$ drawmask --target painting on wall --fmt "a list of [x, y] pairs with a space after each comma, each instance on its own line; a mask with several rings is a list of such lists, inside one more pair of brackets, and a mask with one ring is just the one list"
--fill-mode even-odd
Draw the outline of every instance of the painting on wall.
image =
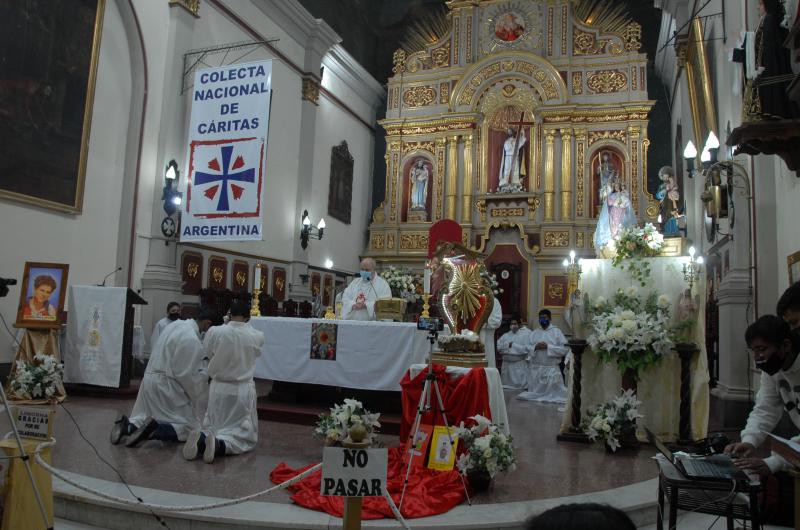
[[799, 281], [800, 281], [800, 251], [798, 251], [788, 256], [787, 260], [788, 264], [789, 284], [791, 285]]
[[11, 0], [0, 0], [0, 17], [4, 28], [0, 39], [0, 124], [0, 197], [76, 215], [82, 211], [84, 184], [96, 77], [105, 0], [83, 0], [79, 2], [46, 2]]
[[346, 224], [351, 224], [351, 210], [353, 181], [354, 159], [345, 140], [332, 148], [328, 202], [328, 215]]

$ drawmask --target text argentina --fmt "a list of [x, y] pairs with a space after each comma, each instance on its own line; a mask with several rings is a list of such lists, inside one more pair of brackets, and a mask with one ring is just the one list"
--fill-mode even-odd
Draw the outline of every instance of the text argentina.
[[253, 235], [259, 235], [259, 226], [254, 224], [252, 225], [240, 225], [220, 226], [216, 225], [206, 226], [185, 226], [183, 236], [230, 236]]

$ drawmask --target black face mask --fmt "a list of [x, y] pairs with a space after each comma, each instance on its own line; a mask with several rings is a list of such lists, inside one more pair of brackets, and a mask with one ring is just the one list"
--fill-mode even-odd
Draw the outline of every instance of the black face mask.
[[770, 376], [776, 374], [781, 368], [783, 364], [785, 359], [776, 352], [767, 360], [759, 363], [755, 363], [755, 366], [759, 369], [765, 372]]
[[175, 321], [179, 319], [180, 318], [180, 314], [176, 313], [169, 313], [167, 316], [169, 320]]

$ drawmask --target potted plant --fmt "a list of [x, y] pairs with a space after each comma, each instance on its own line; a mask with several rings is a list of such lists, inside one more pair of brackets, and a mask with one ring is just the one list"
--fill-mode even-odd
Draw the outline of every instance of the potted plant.
[[473, 427], [465, 428], [462, 424], [456, 431], [458, 438], [463, 444], [464, 451], [457, 460], [457, 466], [460, 472], [466, 476], [473, 489], [477, 491], [485, 491], [490, 485], [491, 481], [498, 472], [506, 472], [515, 469], [516, 460], [512, 437], [503, 433], [498, 425], [493, 423], [488, 419], [480, 415], [469, 418], [477, 422]]
[[376, 439], [380, 425], [379, 421], [380, 413], [372, 413], [365, 409], [360, 401], [352, 399], [345, 399], [343, 403], [331, 408], [329, 413], [320, 415], [314, 431], [314, 436], [325, 440], [326, 445], [333, 446], [340, 446], [344, 443], [353, 442], [350, 438], [352, 428], [358, 431], [362, 429], [367, 433], [363, 436], [363, 441], [372, 444]]
[[636, 420], [644, 416], [639, 414], [638, 409], [641, 403], [631, 389], [622, 391], [621, 395], [588, 411], [582, 423], [582, 429], [592, 441], [603, 441], [608, 452], [615, 452], [621, 447], [638, 447], [636, 436]]

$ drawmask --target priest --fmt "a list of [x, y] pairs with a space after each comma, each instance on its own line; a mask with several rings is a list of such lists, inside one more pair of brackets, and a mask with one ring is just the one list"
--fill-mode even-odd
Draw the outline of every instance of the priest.
[[202, 310], [197, 318], [176, 322], [166, 327], [153, 349], [129, 420], [124, 414], [117, 419], [112, 429], [110, 439], [113, 445], [125, 439], [126, 446], [133, 447], [145, 440], [152, 438], [164, 441], [185, 441], [189, 432], [199, 426], [201, 414], [205, 409], [208, 396], [207, 376], [204, 369], [203, 350], [200, 333], [209, 329], [218, 316], [210, 310]]
[[253, 378], [256, 360], [261, 355], [264, 334], [249, 325], [250, 307], [244, 302], [235, 302], [230, 308], [230, 320], [226, 325], [213, 327], [207, 332], [204, 342], [205, 357], [209, 359], [208, 372], [210, 383], [208, 403], [202, 430], [193, 430], [188, 436], [183, 451], [183, 457], [190, 461], [201, 455], [205, 463], [212, 463], [216, 457], [239, 454], [253, 450], [258, 442], [258, 421], [256, 405], [257, 394]]
[[551, 311], [544, 309], [539, 312], [540, 329], [533, 330], [529, 337], [529, 347], [532, 351], [528, 360], [527, 390], [521, 393], [517, 397], [524, 400], [560, 403], [566, 403], [566, 389], [559, 365], [561, 361], [570, 351], [567, 341], [561, 330], [551, 324]]
[[515, 315], [510, 319], [509, 331], [502, 335], [497, 342], [497, 351], [502, 356], [501, 379], [504, 389], [515, 390], [525, 389], [527, 384], [527, 359], [530, 348], [530, 336], [532, 332], [527, 326], [521, 325], [519, 316]]
[[359, 277], [353, 280], [344, 292], [342, 299], [342, 318], [352, 320], [375, 320], [375, 302], [380, 299], [387, 299], [392, 297], [391, 289], [388, 283], [375, 272], [376, 264], [373, 258], [364, 258], [360, 264], [360, 272]]

